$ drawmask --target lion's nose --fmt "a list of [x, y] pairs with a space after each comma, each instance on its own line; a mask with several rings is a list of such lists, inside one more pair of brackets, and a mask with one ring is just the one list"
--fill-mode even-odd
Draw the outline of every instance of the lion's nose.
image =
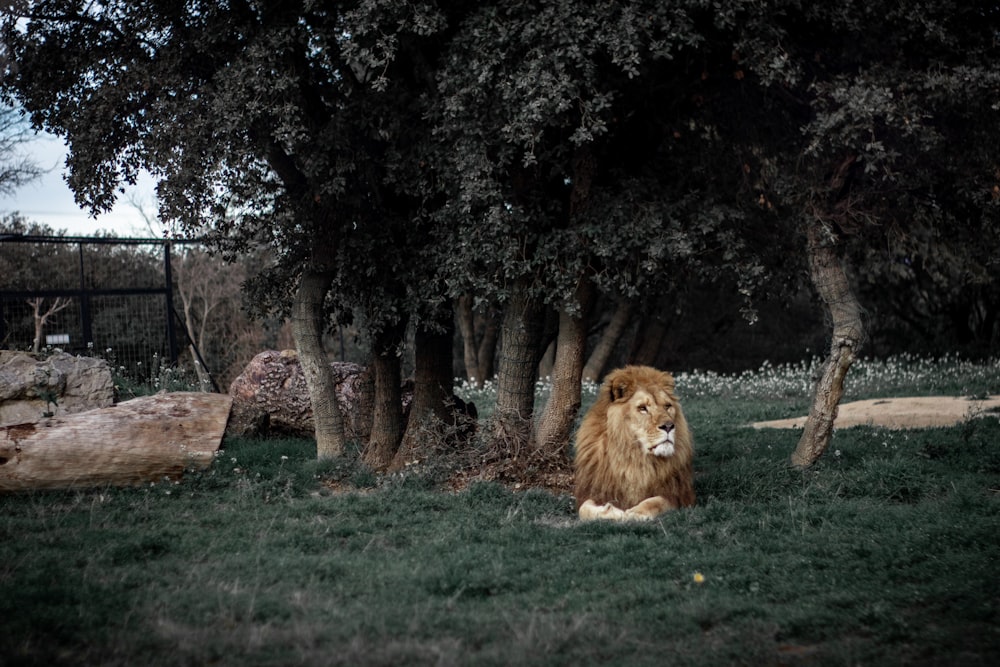
[[671, 422], [667, 422], [669, 423], [661, 424], [659, 428], [665, 432], [665, 433], [669, 433], [674, 428], [674, 424]]

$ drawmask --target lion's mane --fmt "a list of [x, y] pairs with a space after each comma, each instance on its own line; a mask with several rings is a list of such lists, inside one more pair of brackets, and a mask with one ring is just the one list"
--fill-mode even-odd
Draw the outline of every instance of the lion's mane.
[[[610, 503], [624, 510], [635, 506], [647, 498], [661, 496], [668, 501], [668, 508], [692, 506], [695, 502], [692, 468], [693, 449], [691, 435], [674, 390], [675, 384], [671, 374], [644, 366], [628, 366], [609, 373], [594, 404], [584, 418], [577, 432], [575, 459], [575, 492], [577, 508], [589, 499], [600, 505]], [[669, 456], [654, 456], [643, 449], [632, 432], [630, 423], [647, 417], [647, 413], [634, 408], [629, 404], [643, 396], [641, 391], [663, 405], [658, 407], [670, 406], [674, 430], [674, 453]]]

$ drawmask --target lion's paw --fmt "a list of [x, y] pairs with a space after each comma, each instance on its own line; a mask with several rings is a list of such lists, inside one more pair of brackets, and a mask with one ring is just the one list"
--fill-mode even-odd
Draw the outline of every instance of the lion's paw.
[[593, 520], [597, 519], [612, 520], [623, 520], [627, 518], [626, 512], [615, 506], [611, 503], [606, 503], [602, 505], [597, 505], [593, 500], [589, 499], [581, 505], [579, 512], [579, 517], [583, 520]]
[[676, 504], [665, 497], [661, 496], [655, 496], [646, 499], [626, 511], [626, 520], [638, 520], [647, 521], [652, 520], [669, 510], [677, 508]]

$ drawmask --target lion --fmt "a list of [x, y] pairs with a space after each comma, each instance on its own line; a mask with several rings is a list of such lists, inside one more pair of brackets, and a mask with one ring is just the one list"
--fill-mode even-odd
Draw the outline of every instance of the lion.
[[584, 418], [577, 432], [575, 458], [575, 495], [580, 519], [635, 520], [650, 520], [669, 510], [695, 505], [692, 460], [693, 456], [692, 439], [678, 399], [674, 393], [675, 383], [671, 374], [646, 366], [627, 366], [607, 374], [596, 401]]

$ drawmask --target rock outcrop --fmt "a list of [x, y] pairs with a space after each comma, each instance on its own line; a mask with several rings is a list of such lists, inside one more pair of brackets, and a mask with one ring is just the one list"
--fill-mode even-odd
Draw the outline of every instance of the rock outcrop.
[[[233, 403], [227, 434], [240, 436], [253, 436], [269, 434], [283, 434], [311, 438], [314, 434], [313, 414], [304, 375], [295, 350], [265, 351], [254, 357], [239, 376], [231, 383], [229, 390]], [[357, 364], [345, 362], [332, 362], [331, 366], [336, 377], [338, 401], [344, 417], [347, 439], [364, 442], [370, 434], [374, 388], [373, 379], [366, 368]]]
[[36, 422], [46, 417], [67, 415], [110, 406], [114, 404], [114, 387], [110, 366], [105, 360], [89, 357], [82, 357], [58, 352], [43, 358], [28, 353], [0, 350], [0, 425]]

